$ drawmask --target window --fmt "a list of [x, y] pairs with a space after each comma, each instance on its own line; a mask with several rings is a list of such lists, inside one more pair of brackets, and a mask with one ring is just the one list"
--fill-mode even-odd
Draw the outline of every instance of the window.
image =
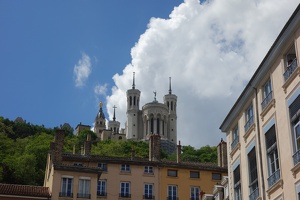
[[120, 197], [124, 197], [128, 198], [131, 197], [130, 192], [130, 182], [121, 182], [120, 189]]
[[254, 122], [253, 115], [253, 108], [252, 104], [251, 104], [246, 111], [245, 115], [246, 123], [244, 127], [245, 129], [245, 131], [246, 133]]
[[106, 184], [107, 186], [106, 181], [107, 180], [98, 180], [97, 191], [97, 196], [106, 196], [107, 194], [106, 189]]
[[145, 184], [144, 185], [144, 199], [154, 199], [154, 195], [152, 194], [154, 194], [153, 189], [153, 187], [154, 189], [153, 184], [147, 184], [149, 183]]
[[151, 166], [145, 166], [144, 169], [144, 173], [147, 174], [153, 174], [154, 172], [153, 171], [153, 167]]
[[261, 104], [262, 108], [263, 111], [272, 99], [272, 91], [271, 80], [269, 79], [265, 84], [263, 88], [263, 100]]
[[239, 166], [234, 170], [233, 174], [234, 178], [234, 200], [240, 200], [242, 199], [241, 190], [240, 172], [240, 166]]
[[256, 158], [256, 154], [255, 147], [249, 152], [248, 156], [249, 178], [249, 186], [250, 192], [249, 199], [251, 200], [255, 200], [257, 199], [259, 195], [258, 184], [257, 165]]
[[63, 177], [61, 183], [61, 192], [59, 194], [60, 197], [73, 197], [72, 188], [72, 184], [73, 178], [71, 178]]
[[221, 174], [217, 173], [212, 173], [212, 179], [215, 180], [221, 180]]
[[232, 131], [232, 138], [231, 149], [234, 149], [237, 145], [239, 141], [239, 134], [238, 125], [236, 125], [234, 129]]
[[178, 196], [177, 191], [177, 186], [175, 185], [168, 185], [168, 195], [167, 199], [170, 200], [177, 200], [177, 194]]
[[121, 171], [126, 172], [130, 172], [130, 165], [126, 164], [122, 164], [121, 167]]
[[199, 198], [200, 188], [198, 187], [191, 187], [190, 192], [190, 200], [199, 200]]
[[292, 135], [294, 147], [294, 153], [293, 157], [294, 165], [298, 164], [300, 161], [300, 119], [299, 121], [300, 115], [300, 95], [298, 95], [298, 96], [290, 106], [289, 105], [290, 118], [292, 129], [293, 137]]
[[200, 175], [198, 171], [190, 171], [190, 178], [200, 178]]
[[177, 170], [168, 170], [168, 176], [175, 177], [177, 177]]
[[80, 179], [79, 177], [79, 186], [78, 191], [77, 198], [85, 198], [89, 199], [90, 197], [90, 180], [88, 179]]
[[275, 129], [275, 125], [273, 125], [267, 132], [265, 135], [266, 141], [266, 146], [268, 162], [269, 174], [268, 182], [268, 186], [270, 187], [275, 184], [280, 177], [280, 173], [278, 156], [277, 145], [276, 134]]
[[297, 59], [295, 49], [295, 45], [293, 44], [291, 48], [289, 50], [286, 55], [285, 62], [285, 67], [286, 65], [285, 70], [286, 70], [283, 75], [284, 76], [284, 80], [287, 81], [288, 79], [293, 73], [297, 67]]
[[107, 172], [107, 164], [105, 163], [98, 163], [98, 167], [102, 169], [103, 172]]

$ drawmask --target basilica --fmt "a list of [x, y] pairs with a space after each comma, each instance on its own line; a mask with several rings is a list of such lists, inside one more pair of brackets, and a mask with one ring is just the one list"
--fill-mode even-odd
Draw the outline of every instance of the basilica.
[[135, 87], [135, 75], [133, 72], [133, 81], [132, 88], [128, 89], [126, 93], [127, 103], [127, 109], [126, 113], [127, 117], [125, 128], [120, 128], [120, 122], [116, 120], [115, 109], [114, 105], [114, 111], [113, 120], [108, 121], [108, 125], [106, 128], [106, 119], [102, 107], [102, 103], [100, 103], [100, 108], [95, 118], [95, 123], [94, 130], [99, 140], [127, 140], [148, 141], [150, 136], [153, 134], [159, 135], [161, 139], [161, 148], [167, 152], [171, 153], [176, 150], [177, 136], [177, 96], [172, 93], [171, 82], [171, 76], [169, 79], [169, 88], [168, 93], [164, 95], [162, 104], [156, 100], [156, 92], [154, 92], [154, 101], [147, 103], [140, 108], [140, 103], [141, 91]]

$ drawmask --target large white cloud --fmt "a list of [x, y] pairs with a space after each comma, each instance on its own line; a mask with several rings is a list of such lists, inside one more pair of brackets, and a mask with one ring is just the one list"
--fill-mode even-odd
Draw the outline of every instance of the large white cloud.
[[197, 147], [205, 145], [216, 145], [225, 134], [220, 132], [219, 127], [221, 123], [246, 84], [263, 58], [288, 19], [298, 4], [298, 0], [289, 0], [288, 2], [280, 0], [258, 0], [254, 1], [216, 0], [201, 4], [196, 0], [186, 0], [174, 9], [167, 19], [151, 18], [147, 28], [131, 51], [132, 61], [124, 69], [122, 74], [116, 74], [113, 78], [115, 85], [112, 89], [112, 95], [107, 97], [107, 109], [111, 119], [113, 114], [112, 106], [117, 105], [116, 115], [123, 127], [126, 120], [126, 90], [131, 88], [133, 71], [136, 75], [136, 88], [141, 91], [141, 105], [153, 100], [153, 91], [157, 90], [157, 100], [163, 102], [163, 95], [168, 93], [168, 77], [172, 77], [172, 90], [178, 97], [178, 139], [182, 141], [182, 145], [191, 145]]

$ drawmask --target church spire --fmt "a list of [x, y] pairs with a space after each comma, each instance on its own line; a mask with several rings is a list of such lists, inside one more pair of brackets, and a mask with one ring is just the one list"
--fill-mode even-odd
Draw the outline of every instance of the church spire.
[[115, 105], [113, 106], [114, 110], [113, 121], [117, 120], [116, 119], [115, 114], [115, 108], [117, 108]]
[[171, 83], [171, 77], [169, 77], [169, 94], [172, 94]]
[[135, 72], [133, 72], [133, 82], [132, 89], [135, 89]]

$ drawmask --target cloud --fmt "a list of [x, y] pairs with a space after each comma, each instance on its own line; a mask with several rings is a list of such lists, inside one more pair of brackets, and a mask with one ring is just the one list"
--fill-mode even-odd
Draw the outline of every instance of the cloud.
[[254, 1], [214, 0], [201, 4], [196, 0], [186, 0], [171, 12], [168, 19], [151, 18], [147, 28], [131, 50], [132, 61], [124, 67], [122, 74], [115, 74], [113, 78], [115, 85], [112, 89], [112, 94], [106, 98], [108, 115], [112, 118], [113, 113], [112, 106], [117, 105], [116, 116], [123, 126], [126, 120], [126, 90], [130, 89], [132, 84], [132, 73], [135, 72], [136, 82], [136, 88], [141, 91], [141, 106], [153, 100], [153, 91], [157, 90], [157, 100], [163, 103], [163, 95], [168, 94], [168, 77], [172, 76], [172, 90], [178, 97], [177, 121], [178, 125], [178, 139], [182, 141], [182, 145], [191, 145], [197, 147], [207, 145], [217, 145], [221, 138], [226, 138], [225, 134], [220, 132], [219, 126], [240, 94], [288, 19], [298, 4], [298, 0], [290, 0], [288, 6], [281, 0], [258, 0]]
[[83, 87], [91, 72], [91, 62], [90, 58], [87, 54], [83, 53], [81, 58], [78, 62], [74, 67], [73, 72], [75, 80], [75, 86], [78, 87]]
[[97, 84], [94, 88], [94, 93], [97, 95], [101, 95], [106, 96], [108, 84], [105, 83], [104, 85]]

